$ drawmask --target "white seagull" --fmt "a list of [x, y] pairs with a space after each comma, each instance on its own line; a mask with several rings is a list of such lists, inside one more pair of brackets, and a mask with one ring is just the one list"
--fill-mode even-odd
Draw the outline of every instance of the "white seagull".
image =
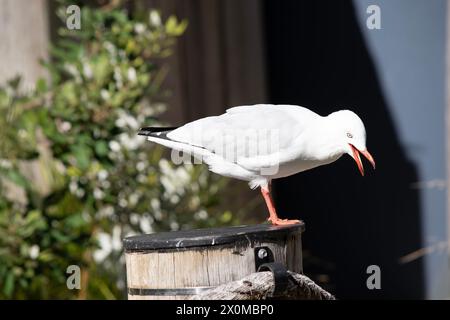
[[186, 124], [180, 127], [147, 127], [140, 129], [139, 135], [147, 136], [148, 140], [173, 149], [172, 156], [176, 161], [191, 159], [190, 155], [209, 165], [210, 171], [225, 176], [247, 181], [252, 189], [260, 187], [270, 214], [269, 221], [274, 225], [285, 225], [299, 223], [299, 220], [279, 219], [270, 194], [271, 180], [288, 176], [336, 161], [344, 154], [350, 155], [355, 161], [361, 174], [364, 175], [364, 169], [360, 156], [361, 152], [375, 169], [375, 161], [366, 148], [366, 132], [363, 122], [354, 112], [347, 110], [336, 111], [326, 116], [321, 116], [306, 108], [294, 105], [281, 105], [259, 104], [255, 105], [233, 107], [221, 115], [203, 118]]

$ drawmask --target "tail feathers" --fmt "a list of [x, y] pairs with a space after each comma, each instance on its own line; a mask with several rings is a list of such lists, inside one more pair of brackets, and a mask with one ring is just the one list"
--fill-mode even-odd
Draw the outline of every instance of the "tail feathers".
[[169, 132], [173, 130], [179, 128], [177, 127], [143, 127], [138, 131], [138, 135], [147, 136], [161, 136], [162, 134], [166, 135]]
[[210, 155], [211, 152], [202, 147], [195, 146], [188, 143], [173, 140], [167, 136], [173, 130], [179, 127], [144, 127], [139, 130], [138, 135], [146, 136], [148, 140], [154, 142], [172, 149], [196, 156], [204, 157], [202, 156], [206, 155]]
[[146, 136], [148, 140], [178, 151], [180, 151], [193, 156], [201, 159], [203, 157], [210, 156], [214, 153], [204, 148], [199, 146], [192, 145], [188, 143], [173, 140], [167, 136], [173, 130], [178, 128], [176, 127], [147, 127], [139, 129], [138, 135]]

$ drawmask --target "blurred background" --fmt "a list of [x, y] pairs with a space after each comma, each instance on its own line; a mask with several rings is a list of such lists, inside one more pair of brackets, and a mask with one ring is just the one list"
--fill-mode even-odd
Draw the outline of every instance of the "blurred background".
[[[259, 103], [300, 104], [322, 115], [345, 108], [355, 111], [364, 121], [368, 134], [368, 147], [377, 162], [377, 169], [361, 177], [350, 158], [344, 157], [332, 165], [275, 181], [274, 197], [281, 216], [304, 219], [304, 272], [340, 299], [429, 299], [450, 298], [448, 176], [448, 78], [448, 3], [444, 0], [353, 1], [273, 0], [95, 0], [88, 1], [0, 0], [0, 299], [122, 299], [127, 296], [121, 240], [132, 234], [263, 222], [268, 214], [258, 192], [249, 190], [245, 182], [231, 181], [208, 172], [206, 166], [173, 165], [168, 152], [135, 135], [141, 125], [178, 125], [205, 116], [218, 115], [231, 106]], [[79, 265], [82, 271], [81, 290], [68, 290], [66, 283], [68, 265]], [[381, 271], [381, 290], [369, 290], [366, 285], [368, 266], [377, 264]], [[66, 10], [71, 4], [80, 7], [80, 28], [67, 28], [73, 12]]]

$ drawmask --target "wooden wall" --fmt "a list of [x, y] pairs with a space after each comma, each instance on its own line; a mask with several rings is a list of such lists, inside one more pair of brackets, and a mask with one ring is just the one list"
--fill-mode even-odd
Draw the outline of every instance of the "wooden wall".
[[175, 14], [180, 18], [188, 18], [189, 24], [186, 33], [179, 41], [175, 54], [170, 61], [171, 70], [166, 85], [173, 90], [173, 95], [170, 101], [170, 109], [164, 117], [175, 125], [202, 117], [221, 114], [227, 108], [235, 105], [261, 103], [265, 101], [266, 95], [266, 86], [262, 28], [262, 2], [257, 0], [229, 0], [225, 1], [215, 0], [146, 0], [146, 6], [161, 9], [163, 15]]
[[23, 75], [24, 87], [26, 89], [33, 85], [38, 78], [45, 75], [44, 71], [39, 64], [39, 59], [47, 57], [49, 38], [48, 11], [48, 5], [46, 0], [0, 0], [0, 85], [18, 74]]

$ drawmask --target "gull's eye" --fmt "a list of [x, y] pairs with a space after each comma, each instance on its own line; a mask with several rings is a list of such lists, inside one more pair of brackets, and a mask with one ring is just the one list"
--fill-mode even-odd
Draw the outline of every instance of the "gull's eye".
[[353, 138], [353, 135], [351, 133], [347, 133], [347, 137], [349, 138]]

